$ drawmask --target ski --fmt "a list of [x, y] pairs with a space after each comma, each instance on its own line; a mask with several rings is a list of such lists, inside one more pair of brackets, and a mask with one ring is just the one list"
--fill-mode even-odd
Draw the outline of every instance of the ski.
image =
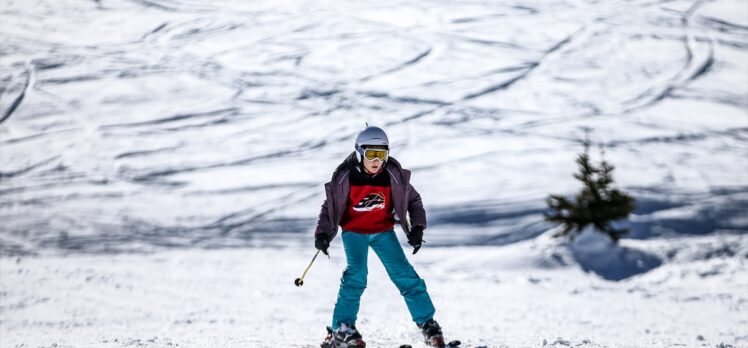
[[[461, 343], [459, 340], [452, 340], [454, 341], [450, 341], [448, 344], [442, 345], [436, 348], [453, 348], [460, 347]], [[404, 344], [399, 347], [400, 348], [413, 348], [412, 345], [406, 344]]]

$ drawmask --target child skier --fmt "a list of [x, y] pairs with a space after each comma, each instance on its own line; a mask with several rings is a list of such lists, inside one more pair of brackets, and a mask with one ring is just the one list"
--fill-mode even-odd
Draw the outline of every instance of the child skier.
[[[331, 241], [337, 233], [338, 226], [342, 226], [342, 237], [347, 263], [347, 267], [343, 273], [332, 319], [332, 325], [327, 327], [328, 335], [320, 347], [325, 348], [362, 348], [366, 345], [355, 325], [361, 296], [366, 286], [368, 250], [370, 246], [382, 262], [390, 278], [400, 291], [404, 298], [413, 320], [421, 331], [427, 344], [434, 347], [445, 347], [440, 325], [433, 319], [435, 311], [424, 282], [415, 271], [406, 258], [393, 229], [396, 222], [400, 223], [415, 254], [421, 248], [423, 232], [426, 227], [426, 217], [419, 193], [409, 184], [411, 172], [402, 168], [398, 161], [389, 156], [389, 143], [386, 133], [378, 127], [369, 126], [358, 134], [354, 151], [337, 167], [330, 182], [325, 184], [326, 199], [322, 205], [315, 232], [315, 247], [326, 254]], [[410, 213], [410, 225], [406, 219]]]

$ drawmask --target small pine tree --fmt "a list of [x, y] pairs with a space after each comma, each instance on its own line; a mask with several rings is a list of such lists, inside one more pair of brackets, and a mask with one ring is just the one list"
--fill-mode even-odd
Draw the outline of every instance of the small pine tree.
[[594, 226], [597, 231], [607, 234], [612, 240], [617, 242], [623, 235], [627, 233], [629, 229], [617, 229], [612, 226], [613, 221], [627, 218], [635, 206], [635, 199], [631, 196], [612, 187], [613, 181], [612, 173], [614, 166], [604, 160], [604, 153], [601, 149], [601, 161], [599, 166], [592, 165], [589, 154], [590, 141], [587, 136], [583, 142], [584, 152], [579, 155], [576, 161], [580, 171], [574, 174], [575, 178], [583, 183], [582, 189], [575, 197], [574, 202], [560, 195], [551, 195], [545, 200], [552, 212], [545, 214], [545, 219], [550, 222], [562, 224], [563, 228], [555, 237], [568, 236], [572, 239], [583, 229], [590, 224]]

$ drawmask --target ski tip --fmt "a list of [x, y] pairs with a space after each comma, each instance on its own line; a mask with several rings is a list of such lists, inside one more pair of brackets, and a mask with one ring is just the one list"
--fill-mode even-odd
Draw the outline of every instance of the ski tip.
[[461, 345], [461, 341], [457, 340], [452, 340], [454, 341], [449, 342], [447, 346], [448, 347], [459, 347]]
[[405, 345], [402, 345], [398, 348], [412, 348], [412, 346], [407, 344], [403, 344]]

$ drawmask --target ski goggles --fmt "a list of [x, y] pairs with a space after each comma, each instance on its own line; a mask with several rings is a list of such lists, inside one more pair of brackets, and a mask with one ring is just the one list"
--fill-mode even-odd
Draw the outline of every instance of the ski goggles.
[[388, 157], [388, 150], [384, 149], [379, 149], [373, 148], [375, 149], [364, 149], [363, 154], [364, 158], [368, 160], [373, 161], [378, 159], [382, 162], [386, 161]]

